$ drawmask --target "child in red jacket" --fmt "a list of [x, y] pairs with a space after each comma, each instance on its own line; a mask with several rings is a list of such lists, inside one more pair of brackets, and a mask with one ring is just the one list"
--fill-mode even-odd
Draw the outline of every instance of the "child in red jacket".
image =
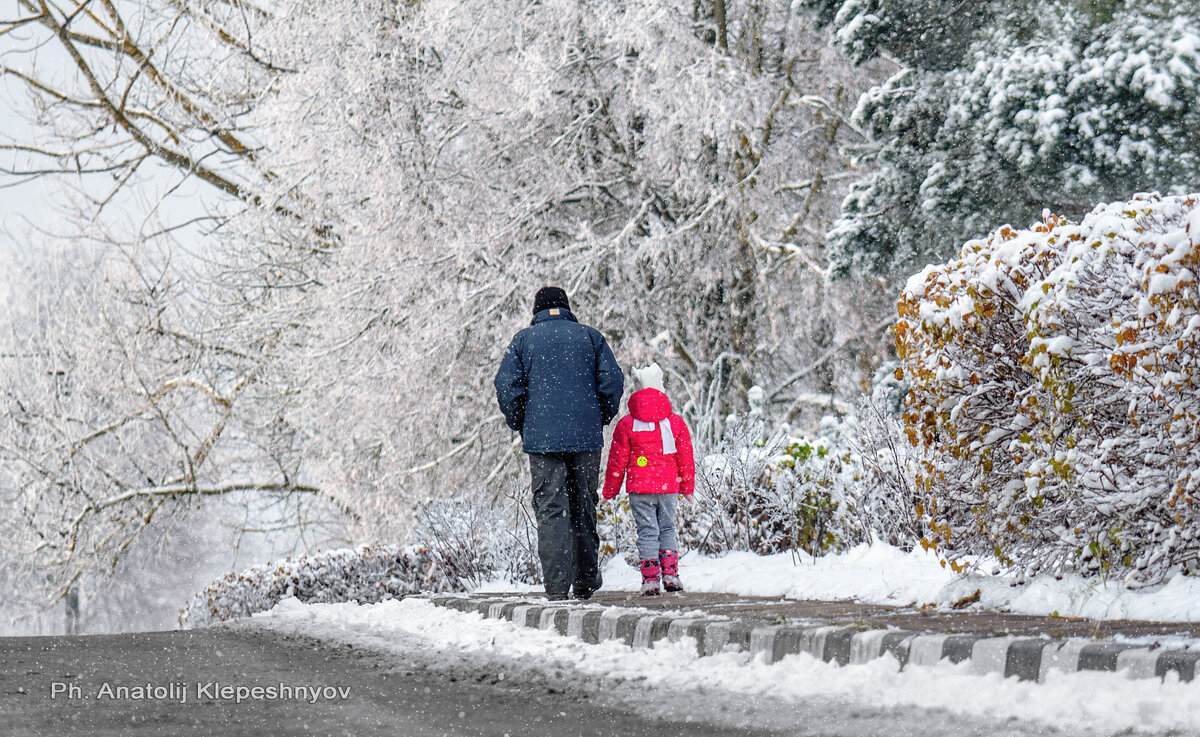
[[678, 572], [677, 540], [674, 519], [678, 495], [690, 496], [694, 492], [695, 472], [693, 452], [689, 431], [682, 419], [672, 411], [671, 403], [663, 390], [663, 372], [655, 363], [646, 368], [634, 371], [635, 390], [628, 402], [630, 413], [619, 420], [615, 428], [609, 453], [603, 495], [605, 501], [617, 497], [624, 479], [637, 529], [637, 541], [642, 577], [641, 594], [659, 595], [659, 578], [667, 591], [683, 591]]

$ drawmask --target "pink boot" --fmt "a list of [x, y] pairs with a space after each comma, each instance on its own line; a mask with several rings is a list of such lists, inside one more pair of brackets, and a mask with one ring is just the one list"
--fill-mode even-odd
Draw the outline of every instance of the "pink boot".
[[660, 594], [659, 582], [660, 572], [660, 564], [658, 560], [642, 560], [640, 564], [642, 576], [641, 594], [644, 596], [651, 596]]
[[675, 592], [684, 591], [678, 573], [678, 555], [676, 550], [664, 550], [660, 552], [660, 557], [663, 587], [668, 592]]

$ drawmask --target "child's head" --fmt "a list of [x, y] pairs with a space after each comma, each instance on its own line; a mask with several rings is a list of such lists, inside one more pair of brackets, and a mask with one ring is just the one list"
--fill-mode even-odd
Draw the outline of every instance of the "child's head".
[[635, 369], [633, 373], [635, 391], [648, 388], [652, 388], [665, 393], [663, 380], [664, 376], [663, 370], [659, 367], [657, 363], [652, 363], [645, 368]]

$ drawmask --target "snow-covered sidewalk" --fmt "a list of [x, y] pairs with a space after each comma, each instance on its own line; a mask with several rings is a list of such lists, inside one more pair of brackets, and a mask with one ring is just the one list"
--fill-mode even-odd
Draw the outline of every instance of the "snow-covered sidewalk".
[[[1160, 586], [1135, 591], [1120, 586], [1119, 582], [1069, 575], [1060, 578], [1039, 575], [1018, 586], [1011, 577], [981, 573], [959, 576], [941, 565], [935, 554], [918, 549], [909, 553], [879, 542], [860, 546], [844, 553], [814, 558], [803, 553], [762, 556], [737, 551], [717, 558], [688, 553], [681, 558], [680, 571], [688, 591], [729, 593], [746, 596], [773, 596], [794, 599], [835, 600], [852, 599], [861, 603], [907, 606], [935, 605], [942, 610], [979, 590], [981, 596], [972, 609], [1044, 616], [1079, 617], [1102, 620], [1128, 619], [1165, 622], [1200, 622], [1200, 578], [1179, 575]], [[637, 571], [619, 557], [611, 559], [604, 572], [605, 590], [636, 591], [640, 583]], [[492, 581], [478, 588], [475, 593], [540, 591], [539, 587], [517, 585], [507, 581]], [[977, 568], [987, 572], [991, 565], [984, 560]]]
[[801, 653], [771, 665], [744, 652], [723, 652], [700, 658], [693, 642], [664, 640], [647, 649], [631, 649], [615, 641], [588, 644], [547, 631], [523, 629], [509, 622], [437, 607], [427, 600], [415, 598], [364, 606], [352, 604], [305, 605], [291, 598], [252, 620], [259, 626], [353, 644], [388, 652], [399, 642], [410, 648], [414, 636], [432, 651], [459, 658], [498, 663], [518, 662], [600, 683], [639, 680], [649, 688], [670, 692], [682, 684], [797, 706], [813, 700], [836, 701], [848, 710], [908, 707], [939, 709], [963, 716], [1029, 721], [1066, 730], [1111, 735], [1125, 730], [1192, 733], [1200, 732], [1200, 683], [1181, 683], [1175, 678], [1131, 680], [1109, 673], [1051, 673], [1044, 683], [1025, 682], [995, 674], [974, 675], [967, 664], [900, 667], [895, 659], [881, 658], [853, 667], [838, 667]]
[[[398, 653], [396, 643], [418, 640], [431, 651], [456, 658], [501, 664], [515, 662], [605, 684], [633, 680], [668, 693], [684, 682], [725, 694], [741, 694], [772, 703], [803, 705], [815, 699], [844, 704], [846, 709], [905, 707], [938, 709], [973, 718], [1013, 719], [1100, 735], [1128, 731], [1200, 733], [1200, 681], [1181, 682], [1176, 674], [1133, 680], [1108, 672], [1044, 672], [1042, 682], [1024, 681], [993, 672], [982, 675], [968, 660], [956, 665], [946, 659], [909, 663], [902, 669], [896, 658], [880, 657], [844, 668], [802, 652], [777, 659], [762, 652], [718, 650], [701, 658], [696, 641], [685, 636], [648, 640], [645, 648], [630, 648], [618, 638], [588, 642], [560, 635], [555, 627], [528, 629], [504, 618], [438, 607], [426, 599], [413, 598], [363, 606], [352, 604], [306, 605], [290, 598], [252, 621], [257, 625]], [[680, 570], [689, 591], [796, 599], [855, 600], [863, 604], [914, 605], [941, 612], [975, 590], [981, 592], [975, 609], [1047, 616], [1131, 619], [1184, 623], [1200, 619], [1200, 582], [1180, 576], [1157, 588], [1132, 591], [1111, 583], [1074, 577], [1039, 577], [1019, 586], [1002, 576], [979, 573], [963, 577], [944, 569], [934, 555], [919, 551], [907, 553], [880, 543], [817, 559], [784, 555], [764, 557], [735, 553], [714, 559], [693, 554], [684, 557]], [[605, 569], [605, 591], [636, 592], [639, 581], [635, 570], [617, 557]], [[472, 593], [477, 601], [491, 592], [526, 592], [529, 605], [541, 603], [537, 588], [496, 580]], [[677, 611], [671, 616], [700, 615], [704, 612]], [[516, 606], [490, 605], [511, 614]], [[678, 600], [680, 608], [689, 606], [686, 595]]]

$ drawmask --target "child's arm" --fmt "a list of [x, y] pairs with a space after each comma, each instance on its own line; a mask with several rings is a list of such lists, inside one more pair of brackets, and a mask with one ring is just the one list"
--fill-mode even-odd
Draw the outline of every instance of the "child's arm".
[[628, 415], [619, 420], [614, 430], [606, 468], [603, 492], [604, 500], [610, 500], [616, 497], [620, 491], [625, 475], [630, 449], [630, 436], [632, 421]]
[[694, 492], [695, 482], [695, 469], [694, 456], [690, 433], [686, 424], [680, 419], [678, 423], [674, 422], [671, 423], [674, 432], [677, 451], [676, 460], [680, 485], [679, 493], [689, 497]]

